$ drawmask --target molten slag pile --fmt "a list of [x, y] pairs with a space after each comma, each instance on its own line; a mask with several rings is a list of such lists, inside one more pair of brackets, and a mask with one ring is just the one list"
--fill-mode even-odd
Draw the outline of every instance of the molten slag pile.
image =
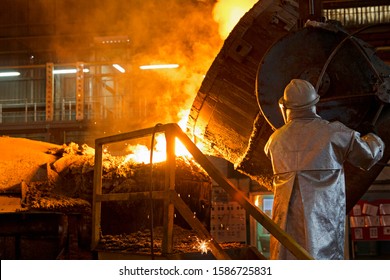
[[[8, 156], [0, 158], [0, 166], [7, 170], [15, 170], [14, 172], [2, 173], [0, 180], [2, 193], [12, 190], [20, 192], [22, 199], [22, 208], [18, 211], [44, 211], [82, 214], [88, 223], [91, 217], [94, 164], [94, 149], [86, 145], [80, 146], [74, 143], [60, 146], [38, 141], [5, 137], [0, 137], [3, 145], [12, 145], [7, 150]], [[144, 251], [149, 249], [148, 242], [151, 212], [149, 200], [134, 201], [102, 202], [102, 217], [101, 221], [102, 239], [102, 245], [112, 249], [128, 249]], [[153, 172], [151, 176], [150, 164], [138, 163], [129, 160], [125, 161], [125, 156], [115, 156], [105, 153], [103, 157], [103, 165], [102, 190], [103, 194], [114, 193], [141, 192], [149, 191], [151, 186], [151, 178], [153, 178], [152, 189], [158, 191], [164, 189], [166, 163], [162, 162], [153, 164]], [[211, 205], [211, 179], [193, 160], [185, 157], [176, 157], [176, 191], [192, 210], [194, 214], [205, 226], [209, 227], [209, 213]], [[196, 235], [188, 229], [188, 225], [179, 214], [175, 214], [176, 233], [181, 232], [180, 237], [182, 246], [186, 247], [186, 239], [194, 241]], [[155, 199], [153, 211], [154, 221], [157, 234], [162, 223], [163, 215], [163, 202]], [[155, 246], [160, 247], [158, 236]]]

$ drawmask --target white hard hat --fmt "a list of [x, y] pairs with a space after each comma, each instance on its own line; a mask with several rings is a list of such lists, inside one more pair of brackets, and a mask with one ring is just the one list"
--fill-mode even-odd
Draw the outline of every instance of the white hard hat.
[[314, 105], [318, 102], [320, 97], [311, 83], [305, 80], [299, 79], [292, 79], [289, 84], [285, 87], [284, 94], [282, 98], [280, 98], [279, 103], [287, 109], [303, 109], [308, 108]]

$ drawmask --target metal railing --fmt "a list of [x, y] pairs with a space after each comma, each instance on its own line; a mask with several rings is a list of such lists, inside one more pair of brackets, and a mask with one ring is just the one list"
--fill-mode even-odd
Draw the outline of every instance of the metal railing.
[[[208, 231], [198, 219], [194, 218], [192, 211], [190, 209], [180, 197], [175, 190], [175, 170], [176, 166], [175, 157], [175, 139], [177, 138], [184, 145], [194, 158], [217, 184], [221, 187], [237, 202], [245, 209], [247, 213], [251, 216], [273, 235], [277, 240], [299, 259], [313, 259], [307, 251], [302, 247], [289, 235], [285, 232], [257, 207], [214, 166], [211, 162], [198, 148], [180, 128], [177, 124], [166, 124], [151, 128], [95, 139], [95, 148], [94, 182], [93, 193], [92, 218], [92, 232], [91, 247], [93, 251], [99, 243], [101, 231], [101, 203], [105, 201], [118, 201], [144, 199], [160, 199], [164, 200], [164, 213], [162, 249], [162, 254], [170, 254], [173, 250], [173, 238], [174, 208], [176, 208], [186, 221], [197, 233], [200, 238], [210, 240], [209, 246], [212, 254], [218, 259], [230, 259], [228, 255], [212, 237]], [[164, 191], [126, 193], [102, 194], [103, 150], [103, 145], [153, 135], [156, 133], [164, 133], [166, 138], [166, 150], [167, 156], [165, 176], [165, 187]]]
[[[0, 73], [11, 72], [19, 73], [19, 76], [4, 76], [0, 77], [0, 123], [13, 124], [46, 121], [75, 121], [80, 119], [91, 120], [98, 120], [105, 119], [112, 115], [117, 118], [122, 109], [124, 97], [131, 95], [131, 92], [125, 92], [123, 82], [120, 82], [122, 73], [113, 70], [111, 64], [102, 64], [84, 63], [84, 69], [89, 71], [84, 73], [81, 87], [83, 92], [81, 100], [77, 100], [76, 88], [78, 79], [76, 73], [61, 74], [53, 72], [59, 69], [71, 69], [76, 68], [77, 64], [53, 64], [53, 69], [51, 77], [54, 83], [47, 83], [49, 77], [47, 71], [48, 64], [42, 65], [32, 65], [20, 66], [0, 67]], [[77, 119], [77, 108], [82, 108], [83, 115]], [[52, 93], [48, 95], [48, 88], [52, 88]], [[77, 106], [78, 101], [82, 106]]]
[[[0, 99], [0, 123], [29, 123], [45, 121], [46, 119], [46, 100], [39, 100], [29, 101], [21, 99]], [[84, 119], [89, 120], [95, 120], [106, 119], [112, 115], [117, 118], [121, 118], [122, 108], [121, 103], [124, 97], [118, 94], [117, 96], [87, 97], [84, 103]], [[75, 98], [64, 98], [53, 103], [54, 111], [53, 120], [58, 121], [76, 121], [76, 102]]]
[[323, 9], [323, 16], [328, 20], [336, 20], [342, 23], [343, 26], [348, 27], [352, 27], [364, 25], [369, 25], [382, 23], [386, 23], [390, 22], [390, 5], [374, 5], [370, 6], [345, 7], [331, 8], [327, 8]]

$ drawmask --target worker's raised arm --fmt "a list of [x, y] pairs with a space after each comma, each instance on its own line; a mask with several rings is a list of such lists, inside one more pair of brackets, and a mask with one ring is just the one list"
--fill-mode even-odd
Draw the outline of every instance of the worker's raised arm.
[[361, 136], [359, 132], [354, 132], [354, 137], [353, 137], [350, 150], [347, 156], [347, 161], [356, 166], [364, 170], [368, 170], [378, 162], [383, 156], [385, 145], [380, 137], [373, 133], [369, 133], [363, 136]]

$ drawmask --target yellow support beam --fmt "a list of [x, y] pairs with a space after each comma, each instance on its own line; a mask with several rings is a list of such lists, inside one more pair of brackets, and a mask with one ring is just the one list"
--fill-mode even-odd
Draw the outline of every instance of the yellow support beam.
[[[166, 143], [167, 148], [166, 149], [167, 159], [165, 169], [165, 191], [170, 192], [175, 190], [175, 175], [176, 167], [175, 144], [175, 136], [171, 126], [168, 126], [165, 131]], [[164, 210], [163, 231], [164, 231], [162, 243], [162, 250], [163, 254], [171, 254], [173, 251], [173, 237], [174, 215], [174, 206], [171, 200], [169, 199], [164, 200]]]

